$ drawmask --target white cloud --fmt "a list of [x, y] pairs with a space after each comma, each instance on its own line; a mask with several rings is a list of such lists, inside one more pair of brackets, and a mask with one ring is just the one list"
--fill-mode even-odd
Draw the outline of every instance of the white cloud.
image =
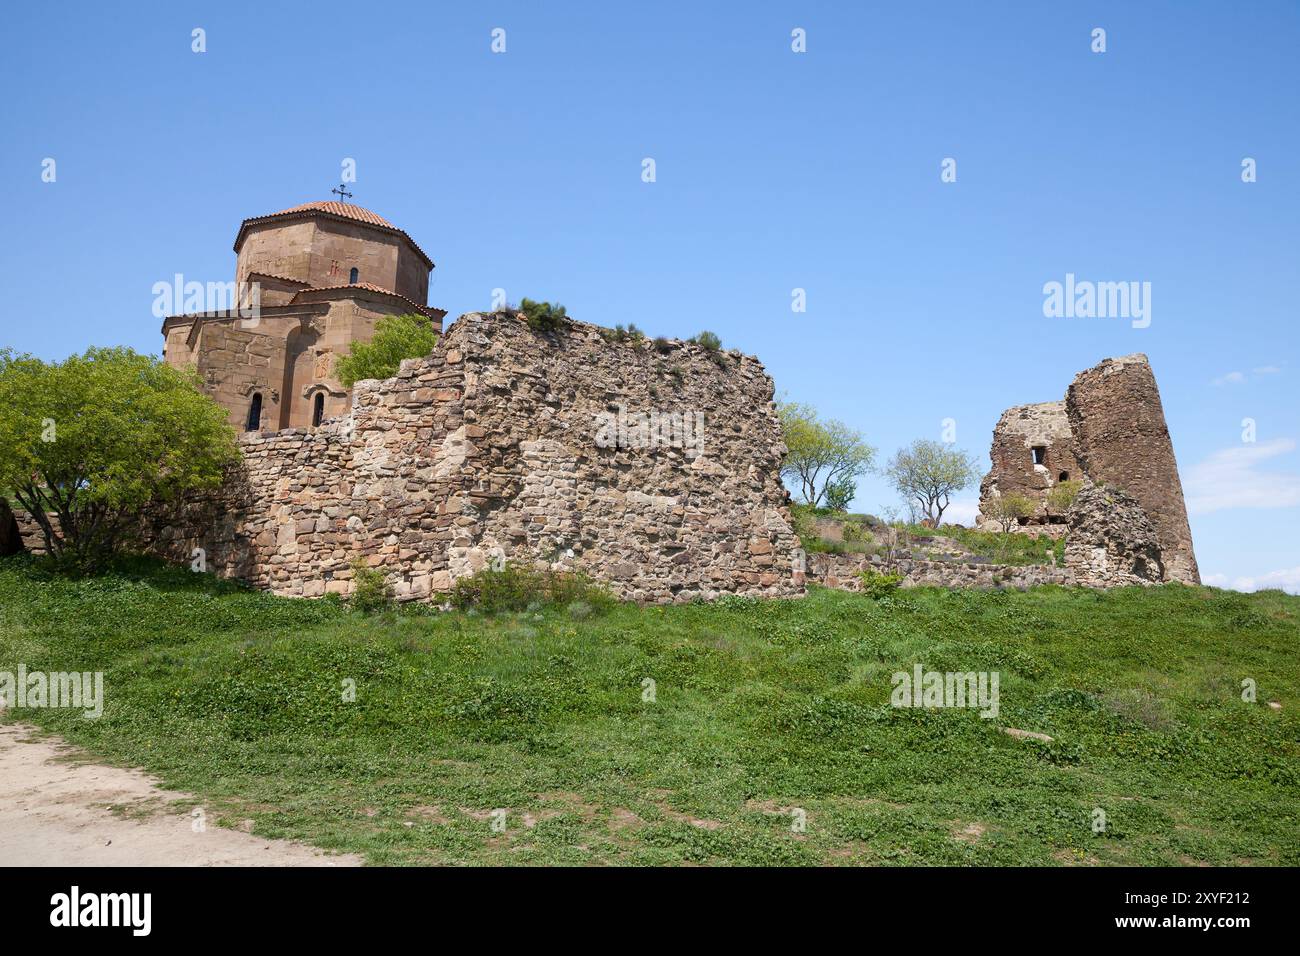
[[1279, 589], [1292, 594], [1300, 594], [1300, 565], [1289, 569], [1282, 569], [1255, 576], [1238, 576], [1229, 580], [1228, 575], [1219, 573], [1203, 576], [1202, 581], [1206, 585], [1248, 592], [1267, 589]]
[[[1244, 384], [1248, 380], [1248, 376], [1240, 371], [1234, 370], [1212, 380], [1211, 385], [1216, 386]], [[1256, 367], [1251, 370], [1253, 375], [1257, 377], [1267, 375], [1277, 374], [1282, 371], [1280, 367], [1272, 365]]]
[[1258, 470], [1261, 463], [1296, 450], [1295, 439], [1281, 438], [1267, 442], [1243, 444], [1218, 451], [1188, 471], [1185, 484], [1188, 512], [1194, 514], [1204, 514], [1231, 508], [1282, 508], [1300, 505], [1300, 474], [1285, 472]]
[[975, 522], [975, 517], [979, 510], [979, 502], [978, 498], [963, 499], [953, 500], [945, 511], [943, 517], [944, 523], [959, 524], [971, 527]]

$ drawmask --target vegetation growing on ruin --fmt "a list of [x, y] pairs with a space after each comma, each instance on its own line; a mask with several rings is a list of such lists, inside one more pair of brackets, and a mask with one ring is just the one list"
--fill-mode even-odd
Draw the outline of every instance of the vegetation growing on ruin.
[[[603, 614], [573, 613], [573, 605], [488, 615], [415, 609], [361, 615], [337, 601], [280, 599], [178, 568], [148, 562], [90, 579], [45, 578], [25, 559], [0, 560], [0, 669], [105, 670], [105, 713], [98, 721], [64, 710], [27, 710], [7, 715], [58, 733], [102, 760], [143, 767], [199, 800], [213, 822], [360, 854], [376, 864], [1119, 864], [1300, 865], [1300, 599], [1272, 591], [1250, 595], [1174, 585], [1103, 592], [1046, 587], [1023, 593], [906, 589], [878, 599], [825, 589], [787, 602], [737, 599], [668, 608], [618, 605]], [[890, 707], [891, 675], [919, 664], [931, 670], [1000, 672], [1000, 713], [994, 721], [967, 709], [917, 710]], [[1052, 742], [1014, 739], [1000, 727], [1047, 733]], [[506, 809], [504, 833], [490, 827], [495, 809]], [[355, 680], [355, 701], [343, 700], [343, 680]], [[1106, 813], [1106, 832], [1092, 830], [1097, 808]], [[1241, 699], [1247, 678], [1257, 687], [1257, 701]]]
[[645, 339], [645, 334], [634, 324], [630, 324], [626, 327], [621, 324], [618, 324], [612, 328], [602, 328], [599, 333], [605, 341], [613, 343], [628, 343], [637, 344]]
[[535, 301], [528, 298], [522, 298], [520, 306], [520, 310], [524, 315], [529, 326], [536, 331], [556, 331], [564, 327], [567, 321], [567, 313], [565, 307], [559, 303], [541, 302]]
[[1049, 508], [1053, 513], [1062, 514], [1068, 511], [1083, 486], [1083, 481], [1076, 479], [1068, 479], [1059, 482], [1051, 488], [1047, 494], [1046, 499]]
[[[1015, 566], [1064, 564], [1065, 538], [1053, 540], [1045, 536], [1035, 537], [1019, 533], [1005, 534], [945, 524], [937, 530], [927, 526], [899, 521], [886, 522], [872, 515], [851, 514], [795, 503], [791, 508], [793, 527], [806, 553], [875, 554], [886, 556], [892, 547], [897, 556], [933, 557], [949, 555], [955, 545], [961, 558]], [[819, 534], [815, 518], [830, 519], [841, 523], [842, 541], [825, 538]]]
[[340, 357], [336, 364], [336, 373], [343, 386], [350, 389], [357, 381], [369, 379], [387, 379], [397, 374], [402, 360], [427, 357], [436, 345], [439, 336], [428, 316], [420, 314], [381, 317], [376, 323], [373, 338], [368, 342], [353, 341], [349, 354]]
[[707, 351], [712, 352], [718, 351], [721, 347], [721, 340], [717, 335], [709, 331], [705, 330], [692, 337], [688, 341], [699, 345]]

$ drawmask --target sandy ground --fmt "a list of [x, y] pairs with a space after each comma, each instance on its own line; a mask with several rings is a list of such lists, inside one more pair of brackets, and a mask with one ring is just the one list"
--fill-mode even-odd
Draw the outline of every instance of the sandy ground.
[[208, 823], [202, 832], [195, 832], [192, 803], [180, 809], [169, 804], [188, 795], [160, 789], [144, 772], [69, 761], [76, 751], [56, 738], [37, 739], [31, 726], [0, 723], [0, 865], [71, 866], [359, 866], [358, 857], [328, 854], [314, 848], [287, 841], [263, 839]]

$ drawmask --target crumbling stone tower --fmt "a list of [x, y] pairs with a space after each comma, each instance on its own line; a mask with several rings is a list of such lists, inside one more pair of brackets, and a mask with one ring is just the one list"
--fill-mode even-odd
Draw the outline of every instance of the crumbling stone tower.
[[1047, 500], [1049, 491], [1062, 481], [1077, 480], [1116, 487], [1132, 496], [1155, 530], [1164, 580], [1200, 584], [1178, 469], [1155, 379], [1145, 354], [1135, 354], [1106, 360], [1076, 376], [1063, 401], [1013, 407], [1003, 414], [995, 428], [990, 455], [994, 466], [981, 482], [981, 507], [992, 498], [1006, 493], [1019, 493], [1038, 502], [1038, 512], [1022, 521], [1023, 529], [1058, 537], [1066, 533], [1068, 514], [1054, 513]]
[[1178, 469], [1155, 378], [1145, 354], [1109, 359], [1077, 375], [1069, 388], [1065, 403], [1078, 459], [1091, 480], [1117, 486], [1135, 498], [1154, 524], [1165, 567], [1165, 579], [1195, 584], [1200, 582]]

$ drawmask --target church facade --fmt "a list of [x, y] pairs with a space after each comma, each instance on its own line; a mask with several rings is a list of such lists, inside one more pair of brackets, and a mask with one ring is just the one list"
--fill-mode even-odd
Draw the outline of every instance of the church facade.
[[427, 315], [439, 332], [446, 312], [425, 305], [433, 262], [405, 232], [366, 208], [343, 202], [318, 201], [242, 221], [236, 240], [236, 289], [241, 290], [239, 307], [220, 312], [167, 316], [162, 325], [165, 361], [176, 367], [195, 366], [208, 393], [229, 412], [231, 424], [241, 432], [266, 432], [318, 426], [323, 420], [348, 413], [352, 395], [337, 379], [334, 362], [356, 341], [370, 341], [377, 321], [384, 316], [413, 313]]

